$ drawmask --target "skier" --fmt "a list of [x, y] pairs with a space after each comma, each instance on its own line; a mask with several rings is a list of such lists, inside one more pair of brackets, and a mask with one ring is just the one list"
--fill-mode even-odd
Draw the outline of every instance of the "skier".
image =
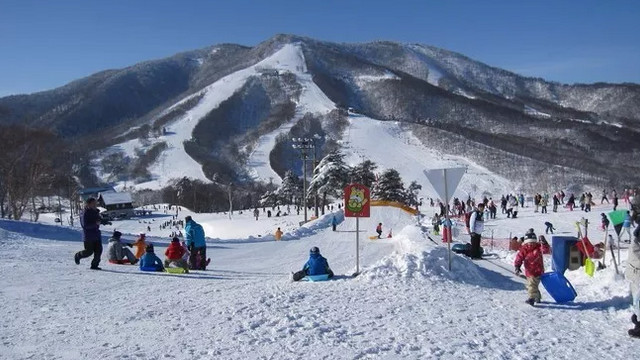
[[194, 221], [190, 216], [185, 216], [185, 225], [186, 243], [191, 254], [189, 262], [190, 268], [196, 270], [205, 270], [210, 260], [206, 256], [206, 249], [205, 234], [202, 226]]
[[172, 263], [184, 269], [185, 273], [188, 273], [188, 263], [183, 258], [185, 251], [181, 245], [178, 237], [174, 237], [165, 252], [164, 268], [169, 267]]
[[[126, 246], [132, 247], [132, 244], [126, 244], [121, 242], [121, 232], [117, 231], [114, 231], [112, 236], [109, 240], [108, 253], [108, 262], [116, 264], [124, 264], [127, 262], [134, 265], [139, 261], [130, 250]], [[127, 261], [125, 263], [125, 257]]]
[[280, 241], [282, 237], [283, 233], [284, 232], [282, 232], [280, 227], [278, 227], [274, 235], [276, 241]]
[[90, 269], [97, 270], [102, 270], [99, 266], [101, 254], [103, 250], [100, 230], [101, 218], [97, 205], [96, 199], [91, 197], [87, 199], [84, 211], [80, 218], [81, 224], [83, 231], [84, 250], [77, 252], [74, 256], [74, 261], [78, 266], [80, 263], [80, 259], [90, 257], [93, 253], [93, 257]]
[[547, 222], [544, 223], [545, 227], [546, 225], [545, 234], [548, 234], [550, 232], [552, 235], [553, 233], [553, 231], [556, 230], [553, 226], [553, 224], [547, 221]]
[[133, 244], [136, 248], [136, 252], [135, 256], [138, 260], [139, 259], [144, 255], [146, 248], [147, 243], [146, 243], [145, 239], [146, 237], [145, 233], [140, 233], [138, 238]]
[[327, 274], [329, 278], [333, 278], [334, 274], [330, 267], [326, 258], [321, 255], [318, 247], [315, 246], [310, 249], [310, 253], [308, 261], [304, 265], [302, 270], [297, 272], [293, 274], [293, 280], [298, 281], [308, 275], [320, 275]]
[[162, 262], [154, 253], [154, 247], [152, 243], [147, 244], [145, 253], [140, 260], [139, 265], [140, 263], [140, 270], [145, 271], [163, 271], [164, 269]]
[[471, 215], [469, 223], [471, 247], [469, 256], [473, 259], [481, 259], [480, 246], [481, 239], [481, 235], [484, 229], [484, 204], [480, 203], [475, 211]]
[[628, 253], [627, 266], [625, 272], [625, 277], [630, 281], [630, 285], [632, 298], [632, 308], [634, 312], [632, 316], [631, 320], [635, 326], [627, 332], [629, 335], [636, 338], [640, 338], [640, 323], [638, 320], [638, 316], [640, 316], [640, 225], [634, 230], [634, 238]]
[[548, 245], [540, 244], [537, 240], [533, 229], [530, 229], [525, 236], [526, 238], [520, 248], [514, 262], [515, 270], [516, 275], [520, 275], [522, 266], [524, 263], [525, 271], [525, 275], [527, 279], [527, 286], [528, 298], [525, 302], [532, 306], [536, 303], [541, 301], [541, 295], [539, 290], [540, 276], [544, 273], [543, 252]]
[[380, 239], [383, 231], [382, 230], [382, 223], [379, 223], [376, 228], [376, 233], [378, 234], [377, 238]]

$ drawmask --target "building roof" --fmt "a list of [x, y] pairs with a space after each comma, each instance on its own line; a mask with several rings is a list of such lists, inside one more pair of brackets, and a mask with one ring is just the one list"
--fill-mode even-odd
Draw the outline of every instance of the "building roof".
[[126, 192], [101, 192], [99, 195], [105, 205], [124, 204], [128, 203], [132, 203], [132, 198], [130, 193]]
[[78, 194], [82, 195], [91, 194], [97, 194], [102, 192], [115, 191], [113, 187], [111, 186], [106, 186], [102, 187], [95, 187], [82, 189], [78, 191]]

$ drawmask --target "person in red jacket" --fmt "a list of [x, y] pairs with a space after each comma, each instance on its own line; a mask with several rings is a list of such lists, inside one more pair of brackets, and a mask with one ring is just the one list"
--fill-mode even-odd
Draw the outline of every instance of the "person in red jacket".
[[172, 263], [184, 269], [186, 274], [188, 271], [189, 265], [183, 258], [185, 251], [180, 242], [179, 237], [174, 237], [165, 252], [165, 256], [164, 265], [166, 269]]
[[525, 301], [532, 306], [536, 303], [541, 301], [541, 294], [539, 290], [540, 278], [544, 272], [543, 253], [549, 250], [549, 245], [546, 243], [539, 243], [533, 229], [530, 229], [525, 236], [525, 239], [517, 254], [514, 265], [516, 274], [521, 275], [521, 267], [524, 263], [525, 270], [525, 274], [527, 281], [527, 290], [529, 298]]

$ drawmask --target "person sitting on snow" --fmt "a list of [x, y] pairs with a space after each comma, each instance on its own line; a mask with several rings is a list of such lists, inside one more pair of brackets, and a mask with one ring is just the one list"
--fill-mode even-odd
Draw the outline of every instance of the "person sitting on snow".
[[314, 246], [310, 250], [309, 260], [305, 264], [302, 270], [297, 272], [293, 274], [293, 280], [298, 281], [308, 275], [319, 275], [328, 274], [328, 278], [332, 278], [334, 275], [333, 271], [330, 268], [327, 259], [323, 257], [320, 253], [319, 248]]
[[120, 242], [122, 233], [116, 230], [112, 236], [109, 240], [108, 251], [108, 262], [116, 264], [122, 264], [129, 263], [134, 265], [139, 261], [130, 250], [126, 246], [130, 247], [133, 245]]
[[525, 270], [525, 274], [527, 281], [527, 285], [526, 285], [529, 297], [525, 302], [533, 306], [536, 303], [541, 301], [541, 294], [539, 290], [540, 278], [544, 272], [543, 253], [548, 251], [548, 244], [540, 244], [533, 229], [529, 229], [525, 236], [525, 239], [519, 250], [514, 263], [516, 276], [521, 274], [521, 267], [524, 263]]
[[153, 244], [149, 243], [146, 247], [146, 252], [141, 258], [139, 263], [140, 265], [140, 270], [147, 271], [163, 271], [164, 269], [163, 264], [159, 257], [154, 254], [154, 248]]
[[145, 240], [145, 233], [140, 233], [138, 238], [133, 244], [136, 248], [135, 258], [139, 259], [144, 255], [146, 248], [147, 244]]
[[188, 263], [183, 258], [185, 250], [183, 248], [178, 237], [174, 237], [165, 252], [164, 268], [168, 267], [173, 264], [184, 269], [185, 273], [188, 273]]
[[632, 298], [632, 308], [634, 313], [631, 319], [634, 325], [633, 329], [628, 330], [629, 335], [636, 338], [640, 338], [640, 323], [638, 320], [638, 316], [640, 316], [640, 224], [635, 230], [633, 234], [634, 235], [634, 239], [629, 249], [628, 254], [627, 266], [625, 270], [625, 278], [630, 281], [630, 285]]

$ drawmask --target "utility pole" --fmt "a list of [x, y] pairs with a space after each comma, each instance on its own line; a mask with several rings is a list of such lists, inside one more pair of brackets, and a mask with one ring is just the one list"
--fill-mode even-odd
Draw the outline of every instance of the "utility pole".
[[[309, 159], [308, 158], [308, 151], [315, 148], [314, 140], [310, 138], [293, 138], [292, 141], [293, 142], [292, 147], [300, 151], [303, 169], [303, 194], [304, 220], [305, 224], [308, 220], [307, 205], [307, 189], [306, 185], [307, 173], [307, 168], [306, 163]], [[314, 152], [314, 163], [315, 161], [315, 150]]]

